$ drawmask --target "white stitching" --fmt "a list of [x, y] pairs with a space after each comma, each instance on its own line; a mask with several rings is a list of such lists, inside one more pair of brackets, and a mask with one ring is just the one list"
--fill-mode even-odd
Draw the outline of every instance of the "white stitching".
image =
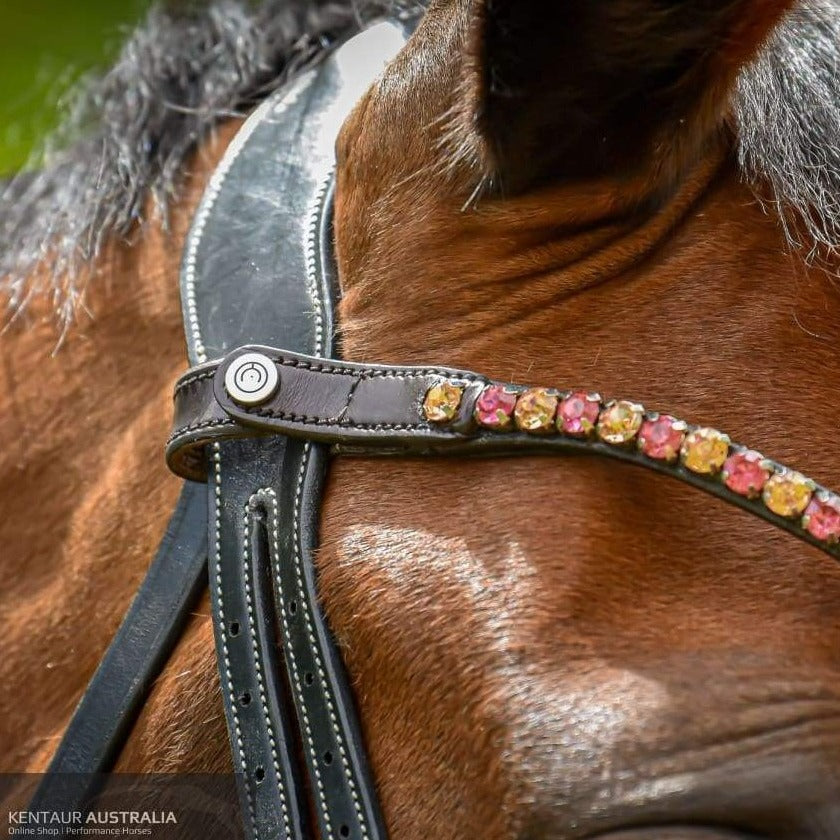
[[[293, 532], [296, 576], [305, 617], [308, 635], [318, 671], [322, 683], [335, 738], [340, 752], [344, 772], [349, 784], [356, 814], [363, 838], [369, 838], [367, 826], [349, 764], [343, 739], [330, 694], [329, 683], [326, 678], [313, 628], [309, 599], [304, 597], [305, 589], [303, 585], [302, 558], [299, 537], [300, 514], [303, 486], [311, 451], [311, 443], [307, 442], [304, 447], [296, 488], [293, 512]], [[310, 288], [315, 304], [317, 324], [316, 337], [316, 355], [322, 355], [324, 349], [323, 320], [321, 314], [322, 300], [318, 286], [314, 260], [320, 206], [328, 189], [332, 174], [332, 169], [320, 190], [310, 217], [309, 254], [312, 260], [309, 270]]]
[[[357, 817], [359, 821], [363, 839], [368, 839], [368, 832], [350, 767], [337, 718], [330, 694], [329, 685], [318, 650], [308, 599], [303, 597], [307, 632], [315, 659], [319, 677], [324, 687], [324, 695], [327, 703], [330, 720], [341, 757], [345, 775], [348, 781]], [[298, 539], [300, 512], [304, 479], [311, 452], [311, 443], [306, 442], [296, 490], [293, 517], [293, 527], [295, 551], [295, 566], [297, 582], [302, 596], [305, 591], [303, 583], [302, 556]]]
[[190, 385], [203, 380], [215, 378], [216, 368], [209, 371], [205, 371], [186, 377], [177, 382], [174, 391], [175, 396], [183, 390]]
[[319, 242], [318, 233], [323, 205], [332, 180], [334, 168], [332, 165], [317, 192], [312, 206], [309, 211], [309, 220], [306, 250], [306, 269], [310, 295], [316, 303], [315, 310], [315, 321], [316, 327], [315, 334], [316, 354], [321, 355], [323, 351], [324, 335], [324, 329], [322, 309], [321, 305], [322, 301], [318, 286], [318, 277], [316, 256]]
[[226, 637], [227, 630], [224, 609], [221, 567], [221, 461], [219, 444], [213, 444], [213, 480], [215, 500], [215, 558], [214, 575], [216, 583], [218, 611], [220, 620], [220, 637], [224, 663], [225, 674], [236, 739], [236, 746], [243, 775], [243, 779], [253, 835], [257, 838], [257, 824], [251, 789], [248, 779], [248, 770], [237, 707]]
[[[284, 356], [282, 350], [275, 350], [272, 359], [275, 363], [289, 367], [296, 367], [314, 372], [332, 375], [357, 377], [360, 381], [380, 378], [411, 379], [438, 377], [455, 382], [459, 381], [484, 383], [490, 381], [478, 374], [469, 372], [430, 367], [424, 368], [396, 368], [392, 370], [369, 368], [362, 366], [342, 366], [335, 364], [333, 360], [296, 358], [290, 355]], [[323, 351], [322, 345], [319, 345], [318, 354]]]
[[242, 557], [251, 644], [253, 649], [255, 666], [261, 705], [264, 722], [269, 734], [269, 741], [274, 769], [277, 778], [281, 809], [287, 837], [291, 837], [291, 831], [286, 797], [284, 792], [276, 744], [276, 738], [269, 713], [266, 696], [264, 678], [259, 656], [259, 649], [256, 632], [249, 558], [249, 539], [250, 515], [253, 511], [258, 496], [256, 492], [246, 505], [243, 520], [243, 530]]
[[[271, 540], [273, 555], [276, 561], [275, 568], [275, 575], [277, 582], [277, 596], [279, 600], [280, 611], [292, 675], [299, 700], [299, 704], [303, 719], [307, 743], [315, 776], [316, 784], [329, 834], [334, 837], [329, 811], [327, 807], [325, 791], [319, 768], [319, 759], [315, 747], [301, 683], [297, 660], [291, 641], [291, 632], [289, 627], [280, 568], [279, 527], [277, 493], [273, 488], [264, 488], [257, 493], [267, 496], [265, 503], [271, 510]], [[301, 601], [305, 600], [301, 591]]]
[[178, 438], [190, 433], [216, 427], [224, 427], [229, 426], [231, 430], [235, 430], [239, 428], [238, 424], [234, 421], [229, 419], [217, 419], [219, 420], [204, 421], [181, 427], [173, 431], [166, 443], [166, 448], [175, 443]]

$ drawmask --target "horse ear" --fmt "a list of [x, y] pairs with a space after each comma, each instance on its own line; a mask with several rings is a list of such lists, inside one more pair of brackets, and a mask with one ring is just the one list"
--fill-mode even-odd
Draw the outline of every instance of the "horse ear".
[[474, 118], [488, 167], [503, 189], [514, 192], [545, 178], [579, 178], [626, 171], [642, 164], [656, 147], [685, 145], [686, 138], [673, 135], [701, 128], [696, 120], [720, 119], [738, 70], [754, 53], [792, 0], [553, 0], [474, 0], [469, 23], [467, 66]]

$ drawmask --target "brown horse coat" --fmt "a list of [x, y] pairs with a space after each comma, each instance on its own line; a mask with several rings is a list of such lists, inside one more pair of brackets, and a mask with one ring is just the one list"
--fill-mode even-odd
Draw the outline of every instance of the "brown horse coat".
[[[574, 838], [621, 828], [662, 824], [729, 827], [782, 838], [831, 838], [840, 823], [840, 570], [817, 551], [667, 479], [596, 459], [525, 458], [464, 462], [338, 459], [332, 468], [319, 559], [323, 600], [351, 672], [389, 828], [394, 838]], [[633, 398], [724, 430], [838, 488], [835, 383], [840, 381], [840, 294], [829, 275], [788, 252], [781, 228], [739, 178], [724, 120], [730, 85], [788, 4], [738, 0], [673, 4], [684, 16], [654, 15], [649, 0], [557, 4], [550, 14], [537, 4], [436, 2], [407, 49], [358, 107], [338, 142], [337, 250], [345, 295], [339, 319], [346, 358], [468, 367], [505, 380], [584, 388]], [[180, 245], [198, 196], [235, 125], [197, 156], [169, 237], [150, 227], [135, 247], [115, 245], [101, 271], [121, 282], [93, 284], [89, 305], [94, 314], [52, 358], [53, 327], [37, 310], [5, 337], [0, 453], [4, 579], [0, 720], [3, 770], [41, 769], [138, 584], [178, 490], [162, 463], [172, 381], [184, 365], [176, 279]], [[193, 622], [138, 722], [119, 768], [147, 771], [223, 770], [229, 761], [206, 606]]]

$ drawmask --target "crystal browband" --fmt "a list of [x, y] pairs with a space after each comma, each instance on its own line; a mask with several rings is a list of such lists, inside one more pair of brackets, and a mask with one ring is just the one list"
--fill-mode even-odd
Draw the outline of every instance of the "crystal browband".
[[[784, 519], [801, 519], [799, 526], [820, 542], [835, 544], [840, 540], [840, 498], [800, 473], [771, 461], [758, 452], [733, 443], [727, 434], [708, 427], [694, 427], [670, 415], [647, 411], [640, 404], [625, 400], [604, 401], [598, 394], [582, 392], [560, 392], [544, 388], [519, 388], [515, 386], [495, 384], [485, 388], [477, 399], [473, 415], [477, 426], [490, 430], [503, 431], [514, 428], [530, 434], [561, 434], [580, 439], [597, 439], [610, 446], [635, 448], [647, 458], [667, 464], [677, 464], [696, 475], [720, 481], [732, 493], [750, 500], [760, 499], [770, 512]], [[463, 387], [456, 382], [442, 382], [428, 391], [423, 404], [423, 414], [430, 423], [447, 423], [454, 419], [464, 393]]]
[[840, 498], [797, 471], [769, 459], [713, 428], [693, 426], [668, 414], [653, 412], [630, 400], [604, 400], [594, 393], [525, 387], [492, 381], [473, 373], [443, 368], [372, 366], [314, 358], [265, 347], [243, 347], [222, 360], [192, 370], [175, 386], [176, 424], [166, 450], [171, 469], [187, 478], [204, 479], [204, 447], [215, 440], [280, 434], [329, 443], [342, 454], [490, 455], [519, 453], [588, 452], [629, 461], [678, 478], [752, 512], [836, 556], [840, 556]]

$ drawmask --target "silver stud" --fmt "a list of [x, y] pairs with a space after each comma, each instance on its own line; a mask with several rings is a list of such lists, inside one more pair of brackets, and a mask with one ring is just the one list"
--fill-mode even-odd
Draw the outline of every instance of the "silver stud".
[[233, 360], [225, 374], [225, 389], [233, 401], [245, 406], [256, 406], [265, 402], [273, 396], [279, 386], [279, 375], [276, 364], [266, 355], [259, 353], [247, 353]]

